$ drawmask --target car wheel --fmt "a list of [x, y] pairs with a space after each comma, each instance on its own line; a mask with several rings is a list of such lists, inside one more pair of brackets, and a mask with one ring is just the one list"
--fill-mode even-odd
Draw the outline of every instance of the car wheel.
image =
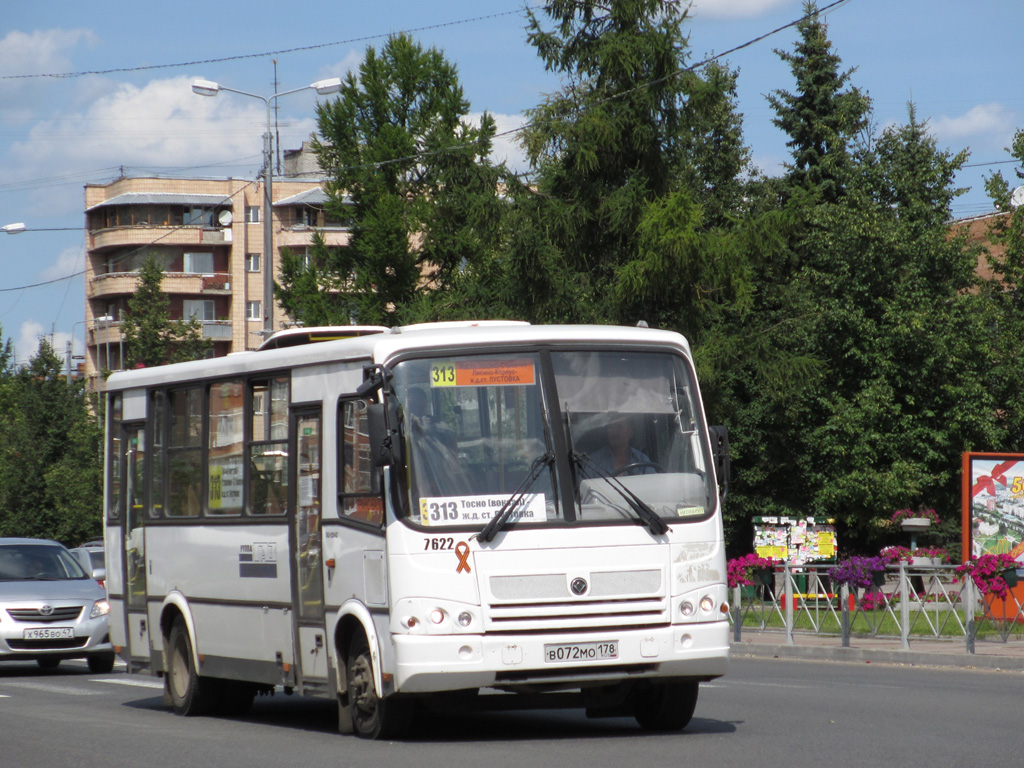
[[101, 653], [93, 654], [87, 657], [87, 663], [90, 671], [95, 674], [103, 674], [110, 673], [113, 669], [115, 661], [115, 654], [112, 652]]
[[43, 669], [50, 670], [58, 668], [61, 661], [61, 658], [43, 657], [36, 660], [39, 667]]
[[174, 621], [167, 642], [167, 688], [173, 708], [177, 714], [188, 716], [207, 714], [211, 711], [217, 702], [217, 681], [211, 678], [200, 676], [194, 667], [191, 641], [183, 619], [179, 617]]
[[348, 653], [347, 666], [348, 696], [353, 730], [359, 737], [371, 739], [397, 738], [406, 731], [411, 721], [410, 702], [392, 697], [380, 698], [376, 693], [372, 660], [365, 637], [360, 633], [353, 641]]
[[637, 693], [637, 697], [634, 702], [634, 716], [641, 728], [651, 731], [677, 731], [686, 727], [691, 720], [697, 703], [699, 683], [666, 683], [654, 684], [649, 688]]

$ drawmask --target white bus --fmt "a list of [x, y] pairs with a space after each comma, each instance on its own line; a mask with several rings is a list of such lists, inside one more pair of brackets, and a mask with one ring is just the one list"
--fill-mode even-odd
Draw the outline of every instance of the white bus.
[[707, 428], [688, 344], [679, 334], [642, 328], [480, 322], [293, 333], [274, 338], [256, 352], [113, 374], [107, 382], [106, 501], [105, 538], [112, 642], [130, 669], [164, 677], [166, 701], [181, 715], [245, 712], [255, 695], [276, 690], [337, 699], [340, 730], [371, 738], [399, 736], [419, 707], [524, 708], [582, 707], [592, 716], [632, 716], [647, 730], [684, 728], [693, 715], [699, 684], [726, 673], [730, 643], [719, 482], [724, 473], [724, 435]]

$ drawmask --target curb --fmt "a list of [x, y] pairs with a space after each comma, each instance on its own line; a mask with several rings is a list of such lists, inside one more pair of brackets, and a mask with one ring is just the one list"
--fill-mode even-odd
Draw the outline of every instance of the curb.
[[743, 656], [755, 658], [767, 658], [888, 664], [1024, 672], [1024, 659], [1015, 656], [942, 653], [857, 647], [837, 647], [757, 644], [732, 645], [730, 655], [734, 657]]

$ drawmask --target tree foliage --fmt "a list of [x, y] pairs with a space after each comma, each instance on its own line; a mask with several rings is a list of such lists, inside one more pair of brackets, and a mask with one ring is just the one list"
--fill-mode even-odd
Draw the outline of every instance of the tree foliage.
[[156, 258], [150, 257], [142, 265], [139, 275], [139, 284], [133, 295], [129, 298], [126, 316], [121, 320], [121, 329], [124, 346], [124, 368], [147, 367], [204, 358], [212, 348], [212, 341], [203, 337], [201, 324], [195, 317], [176, 321], [170, 319], [169, 298], [161, 289], [163, 270]]
[[[354, 218], [351, 247], [334, 254], [317, 241], [307, 261], [284, 259], [283, 303], [310, 324], [342, 321], [385, 322], [466, 317], [511, 317], [538, 322], [638, 322], [683, 332], [693, 344], [709, 418], [730, 426], [736, 476], [725, 517], [731, 547], [740, 553], [750, 548], [750, 519], [756, 515], [824, 515], [838, 519], [843, 546], [867, 551], [895, 534], [883, 524], [895, 509], [926, 505], [955, 520], [961, 451], [1018, 449], [1024, 431], [1023, 358], [1014, 353], [1024, 332], [1024, 212], [1001, 218], [992, 234], [1001, 249], [989, 255], [992, 278], [978, 277], [979, 250], [949, 222], [957, 172], [968, 154], [939, 148], [911, 103], [905, 124], [873, 128], [871, 99], [852, 82], [856, 69], [845, 69], [813, 2], [806, 3], [793, 49], [777, 51], [792, 73], [793, 85], [767, 97], [792, 154], [783, 174], [770, 178], [751, 166], [736, 105], [737, 74], [723, 62], [688, 66], [687, 8], [672, 0], [551, 0], [537, 11], [528, 10], [528, 41], [563, 86], [533, 108], [520, 138], [532, 168], [527, 179], [512, 179], [485, 160], [495, 128], [487, 116], [473, 129], [454, 69], [437, 51], [425, 51], [403, 36], [390, 39], [379, 55], [373, 48], [338, 100], [320, 107], [320, 160], [331, 173], [336, 212], [346, 203]], [[1008, 206], [1010, 187], [998, 173], [986, 183], [997, 204]], [[1023, 131], [1009, 152], [1024, 166]]]
[[[318, 105], [318, 135], [315, 146], [321, 166], [332, 176], [327, 188], [333, 199], [329, 209], [353, 218], [349, 248], [334, 260], [319, 257], [313, 267], [318, 274], [305, 276], [328, 291], [341, 291], [331, 311], [362, 323], [391, 323], [429, 318], [439, 312], [432, 305], [443, 300], [465, 269], [485, 257], [496, 245], [501, 206], [499, 184], [502, 171], [487, 160], [495, 130], [494, 118], [485, 113], [476, 127], [468, 119], [469, 104], [464, 96], [455, 67], [436, 49], [425, 50], [403, 34], [390, 37], [380, 52], [370, 46], [357, 75], [350, 73], [338, 98]], [[314, 302], [298, 297], [309, 292], [311, 286], [292, 268], [283, 278], [283, 298], [306, 323], [305, 310]]]
[[102, 489], [102, 429], [88, 411], [82, 382], [68, 383], [62, 372], [62, 363], [44, 338], [37, 353], [24, 368], [13, 370], [3, 352], [11, 348], [8, 340], [0, 351], [0, 536], [20, 536], [55, 539], [73, 547], [102, 533], [101, 503]]

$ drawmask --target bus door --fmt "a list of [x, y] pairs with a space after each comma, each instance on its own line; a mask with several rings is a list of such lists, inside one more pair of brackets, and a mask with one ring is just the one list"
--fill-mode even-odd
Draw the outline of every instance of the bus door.
[[328, 679], [328, 656], [327, 639], [324, 626], [324, 601], [321, 517], [322, 473], [321, 458], [321, 414], [319, 409], [294, 411], [292, 416], [293, 454], [291, 491], [293, 498], [290, 509], [294, 511], [291, 527], [292, 549], [293, 598], [296, 606], [297, 642], [299, 672], [304, 683]]
[[132, 666], [140, 665], [148, 669], [151, 658], [151, 651], [147, 612], [147, 570], [145, 528], [145, 479], [146, 463], [145, 433], [143, 425], [124, 425], [122, 443], [124, 454], [123, 466], [125, 470], [123, 487], [125, 516], [123, 549], [125, 606], [126, 610], [127, 643]]

